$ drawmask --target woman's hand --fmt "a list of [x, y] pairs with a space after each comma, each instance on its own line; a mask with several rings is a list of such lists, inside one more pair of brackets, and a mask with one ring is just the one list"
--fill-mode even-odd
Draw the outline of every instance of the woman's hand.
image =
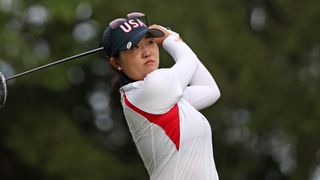
[[164, 36], [159, 38], [156, 38], [154, 39], [158, 46], [162, 46], [163, 42], [167, 37], [171, 35], [175, 35], [175, 36], [179, 37], [179, 34], [176, 33], [162, 26], [155, 24], [152, 25], [148, 27], [151, 29], [157, 29], [163, 32], [164, 34]]

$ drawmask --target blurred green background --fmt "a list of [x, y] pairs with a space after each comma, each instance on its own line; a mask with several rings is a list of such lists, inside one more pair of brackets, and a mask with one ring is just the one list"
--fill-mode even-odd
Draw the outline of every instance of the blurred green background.
[[[221, 180], [320, 180], [320, 51], [320, 0], [295, 1], [283, 0], [239, 0], [227, 1], [223, 0], [173, 1], [166, 0], [158, 1], [142, 0], [138, 1], [126, 0], [111, 1], [101, 0], [70, 0], [66, 1], [48, 0], [0, 0], [0, 70], [6, 77], [47, 63], [101, 46], [101, 35], [108, 22], [113, 19], [134, 11], [146, 12], [150, 24], [155, 23], [170, 27], [179, 33], [186, 43], [191, 47], [213, 75], [223, 94], [217, 103], [203, 111], [213, 128], [214, 152], [217, 169]], [[110, 82], [111, 72], [101, 52], [8, 82], [9, 95], [6, 107], [0, 110], [0, 180], [30, 179], [61, 180], [133, 180], [148, 179], [147, 173], [131, 139], [125, 120], [121, 113], [118, 90], [111, 87]], [[161, 66], [168, 66], [173, 62], [163, 50]]]

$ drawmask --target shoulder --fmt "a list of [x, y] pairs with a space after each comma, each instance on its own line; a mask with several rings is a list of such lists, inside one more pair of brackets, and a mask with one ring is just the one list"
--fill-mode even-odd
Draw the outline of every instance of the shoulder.
[[129, 101], [140, 109], [152, 113], [162, 113], [166, 111], [179, 101], [183, 94], [178, 78], [176, 74], [173, 70], [169, 69], [159, 69], [152, 72], [146, 76], [144, 80], [139, 82], [140, 83], [133, 84], [130, 90], [126, 87], [122, 89], [126, 92], [126, 96]]
[[156, 89], [161, 88], [165, 88], [170, 85], [177, 83], [178, 83], [178, 78], [176, 74], [172, 69], [162, 68], [149, 73], [144, 79], [144, 83], [146, 88], [151, 88]]
[[146, 76], [144, 80], [144, 91], [151, 96], [156, 96], [166, 98], [164, 97], [169, 97], [178, 96], [183, 93], [182, 92], [181, 86], [179, 80], [179, 79], [176, 73], [173, 69], [162, 68], [154, 71]]

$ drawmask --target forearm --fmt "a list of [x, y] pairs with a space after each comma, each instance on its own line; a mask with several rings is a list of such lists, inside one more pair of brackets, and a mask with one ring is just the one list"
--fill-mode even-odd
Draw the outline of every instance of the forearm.
[[167, 37], [164, 42], [163, 45], [164, 49], [172, 56], [176, 63], [175, 64], [172, 68], [178, 75], [182, 89], [186, 88], [190, 83], [192, 79], [198, 68], [200, 62], [197, 57], [194, 53], [182, 40], [175, 36], [171, 35], [172, 36]]
[[200, 61], [199, 65], [197, 70], [190, 82], [190, 86], [184, 89], [184, 93], [183, 97], [197, 109], [200, 110], [205, 108], [211, 105], [216, 102], [219, 98], [220, 96], [220, 92], [218, 87], [214, 79], [210, 73]]
[[209, 106], [216, 102], [220, 96], [220, 92], [218, 87], [215, 81], [210, 73], [193, 52], [186, 44], [179, 40], [177, 36], [170, 36], [164, 41], [163, 45], [165, 49], [172, 56], [176, 63], [172, 68], [176, 71], [179, 77], [181, 86], [184, 92], [183, 97], [189, 102], [197, 109], [200, 110]]

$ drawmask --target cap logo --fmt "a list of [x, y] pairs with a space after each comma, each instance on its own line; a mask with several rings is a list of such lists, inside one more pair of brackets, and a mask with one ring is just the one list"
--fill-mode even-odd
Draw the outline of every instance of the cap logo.
[[127, 22], [123, 22], [125, 23], [120, 26], [120, 27], [123, 31], [127, 33], [131, 31], [134, 28], [142, 27], [146, 27], [146, 25], [141, 21], [137, 19], [131, 19]]
[[131, 48], [132, 44], [132, 42], [130, 40], [127, 44], [126, 48], [129, 49]]

